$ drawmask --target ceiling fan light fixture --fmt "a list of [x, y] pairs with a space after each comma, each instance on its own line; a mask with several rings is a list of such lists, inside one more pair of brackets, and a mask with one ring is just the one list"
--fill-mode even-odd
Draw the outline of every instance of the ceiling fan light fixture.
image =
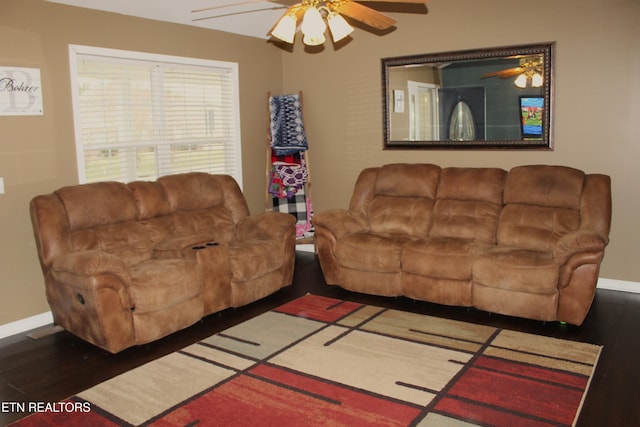
[[541, 87], [543, 84], [543, 78], [541, 74], [537, 72], [532, 76], [532, 87]]
[[304, 36], [303, 39], [303, 43], [307, 45], [314, 46], [323, 44], [326, 40], [324, 36], [324, 33], [326, 29], [326, 25], [319, 10], [313, 6], [307, 8], [304, 14], [301, 26], [301, 30]]
[[334, 43], [343, 39], [353, 32], [354, 30], [342, 16], [335, 12], [330, 12], [327, 16], [327, 20]]
[[319, 34], [315, 35], [303, 35], [303, 43], [306, 45], [311, 46], [315, 46], [322, 45], [326, 40], [325, 36], [322, 34]]
[[271, 30], [271, 35], [283, 41], [291, 44], [293, 43], [297, 25], [297, 20], [295, 14], [288, 13], [282, 16], [272, 31]]
[[522, 73], [515, 79], [514, 83], [517, 87], [522, 88], [526, 88], [527, 84], [527, 76], [523, 73]]

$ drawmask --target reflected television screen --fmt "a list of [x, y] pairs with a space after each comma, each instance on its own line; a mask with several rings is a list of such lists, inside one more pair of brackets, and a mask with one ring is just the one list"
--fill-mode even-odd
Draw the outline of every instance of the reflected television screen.
[[544, 98], [539, 96], [520, 96], [519, 100], [520, 104], [521, 126], [522, 139], [541, 139], [542, 137], [544, 102]]

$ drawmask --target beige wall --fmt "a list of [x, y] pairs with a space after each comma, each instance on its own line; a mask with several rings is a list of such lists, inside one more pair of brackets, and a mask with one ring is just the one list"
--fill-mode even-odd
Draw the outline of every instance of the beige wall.
[[262, 210], [264, 201], [265, 138], [267, 125], [267, 92], [279, 93], [282, 89], [281, 53], [263, 40], [190, 27], [128, 17], [47, 3], [40, 0], [0, 0], [0, 66], [32, 67], [41, 69], [45, 115], [28, 117], [0, 117], [0, 175], [5, 181], [5, 194], [0, 195], [0, 325], [50, 310], [44, 296], [43, 280], [37, 258], [28, 211], [29, 200], [35, 195], [49, 192], [61, 186], [77, 183], [77, 173], [69, 76], [68, 43], [235, 62], [239, 63], [242, 147], [244, 189], [253, 212]]
[[[640, 130], [640, 32], [637, 28], [640, 17], [640, 3], [636, 0], [580, 1], [540, 0], [529, 4], [510, 0], [430, 0], [428, 15], [394, 14], [399, 21], [395, 31], [382, 37], [356, 29], [350, 43], [335, 51], [329, 43], [323, 52], [311, 54], [298, 45], [284, 56], [284, 90], [303, 90], [305, 97], [305, 117], [312, 155], [314, 204], [316, 211], [347, 206], [356, 176], [363, 167], [394, 162], [430, 162], [445, 166], [495, 166], [507, 168], [522, 164], [559, 164], [611, 175], [613, 183], [613, 219], [611, 239], [601, 271], [601, 278], [640, 282], [640, 224], [638, 220], [640, 209]], [[382, 149], [381, 72], [380, 59], [385, 57], [548, 41], [556, 41], [554, 151], [455, 151], [447, 150], [391, 151]]]
[[[322, 52], [307, 52], [298, 41], [291, 51], [282, 50], [262, 40], [50, 4], [39, 0], [0, 0], [0, 65], [40, 68], [42, 73], [45, 115], [38, 117], [0, 117], [0, 176], [5, 178], [6, 194], [0, 196], [0, 325], [48, 310], [28, 216], [28, 201], [36, 195], [77, 181], [67, 55], [68, 43], [233, 61], [240, 63], [244, 190], [253, 213], [261, 210], [264, 197], [264, 144], [266, 128], [266, 93], [304, 91], [306, 125], [310, 141], [315, 211], [347, 206], [355, 178], [363, 167], [393, 162], [431, 162], [446, 166], [497, 166], [505, 168], [532, 163], [561, 164], [611, 175], [613, 181], [614, 213], [611, 239], [600, 276], [607, 278], [640, 282], [639, 250], [640, 172], [640, 139], [636, 132], [640, 115], [640, 33], [636, 28], [640, 18], [640, 4], [637, 0], [573, 1], [541, 0], [528, 5], [510, 0], [430, 0], [428, 15], [394, 14], [399, 21], [397, 30], [381, 37], [357, 28], [352, 41], [336, 51], [329, 41]], [[557, 41], [556, 63], [554, 151], [382, 151], [381, 57], [548, 41]]]

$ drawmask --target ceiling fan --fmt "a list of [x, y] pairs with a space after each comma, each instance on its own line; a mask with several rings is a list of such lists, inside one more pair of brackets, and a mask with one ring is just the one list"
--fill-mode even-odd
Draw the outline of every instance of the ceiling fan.
[[541, 56], [529, 56], [520, 59], [520, 63], [519, 66], [507, 69], [485, 73], [480, 77], [484, 78], [497, 77], [504, 79], [518, 75], [518, 76], [514, 82], [517, 87], [524, 88], [528, 85], [535, 87], [540, 87], [543, 83], [543, 60]]
[[[424, 4], [429, 0], [305, 0], [291, 4], [293, 0], [268, 0], [279, 6], [269, 9], [286, 8], [285, 12], [278, 20], [268, 33], [268, 35], [288, 43], [292, 44], [299, 25], [301, 31], [303, 35], [303, 44], [314, 46], [323, 44], [326, 40], [324, 34], [328, 26], [334, 42], [338, 42], [348, 36], [354, 30], [344, 17], [359, 22], [378, 30], [388, 30], [396, 24], [396, 20], [368, 6], [363, 5], [358, 1], [364, 1], [368, 3], [389, 3]], [[191, 11], [198, 12], [225, 7], [230, 5], [226, 5]], [[246, 3], [255, 2], [250, 0]]]

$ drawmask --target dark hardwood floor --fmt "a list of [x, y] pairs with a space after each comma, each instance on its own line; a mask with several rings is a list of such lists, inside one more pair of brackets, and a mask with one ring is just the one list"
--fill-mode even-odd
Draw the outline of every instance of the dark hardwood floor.
[[[577, 426], [611, 426], [634, 427], [640, 425], [640, 295], [599, 289], [591, 312], [581, 327], [507, 317], [464, 308], [443, 306], [399, 298], [378, 297], [353, 293], [325, 284], [316, 255], [299, 252], [296, 259], [294, 284], [262, 300], [238, 309], [230, 309], [211, 315], [189, 328], [152, 343], [129, 349], [114, 355], [86, 343], [64, 331], [35, 339], [29, 338], [26, 333], [0, 340], [0, 403], [17, 402], [57, 402], [116, 375], [188, 345], [304, 294], [311, 293], [382, 306], [526, 332], [603, 345], [604, 347]], [[21, 417], [20, 413], [0, 411], [0, 425], [5, 425]]]

